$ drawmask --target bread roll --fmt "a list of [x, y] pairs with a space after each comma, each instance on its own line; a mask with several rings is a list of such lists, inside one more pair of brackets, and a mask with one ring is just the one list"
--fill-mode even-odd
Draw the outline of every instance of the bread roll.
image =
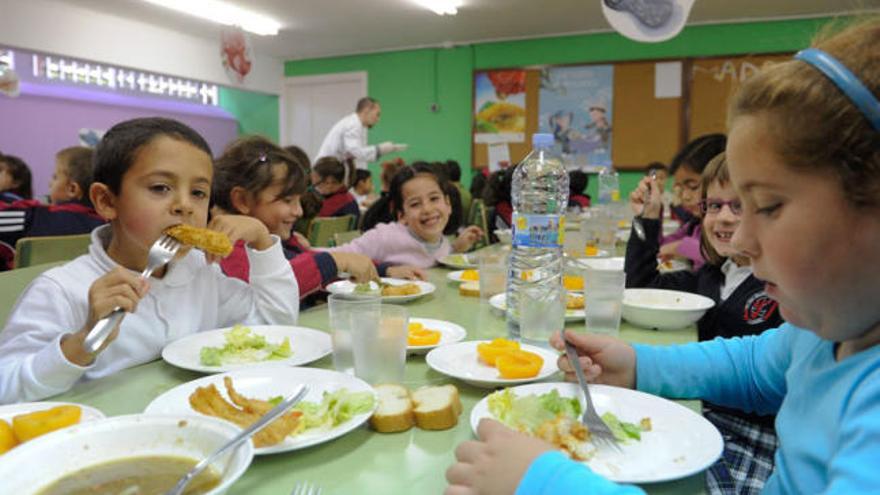
[[416, 424], [419, 428], [427, 430], [444, 430], [456, 426], [459, 416], [462, 411], [462, 406], [457, 388], [453, 385], [444, 385], [442, 386], [429, 386], [421, 387], [413, 393], [412, 398], [415, 405], [414, 411]]
[[384, 384], [375, 386], [378, 397], [378, 406], [369, 423], [377, 432], [386, 433], [407, 431], [415, 425], [415, 420], [413, 412], [413, 404], [408, 389], [400, 385]]

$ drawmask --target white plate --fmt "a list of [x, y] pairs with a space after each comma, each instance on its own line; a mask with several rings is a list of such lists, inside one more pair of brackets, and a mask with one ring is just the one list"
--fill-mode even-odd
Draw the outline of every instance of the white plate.
[[224, 333], [231, 329], [227, 328], [195, 333], [177, 340], [167, 345], [162, 352], [162, 358], [171, 365], [181, 368], [206, 373], [215, 373], [270, 363], [284, 364], [298, 366], [310, 363], [330, 354], [333, 349], [329, 333], [304, 327], [272, 325], [260, 326], [249, 326], [253, 333], [264, 336], [270, 344], [280, 344], [285, 337], [289, 338], [292, 355], [284, 359], [236, 364], [226, 364], [219, 366], [207, 366], [200, 363], [200, 352], [203, 347], [222, 347], [225, 342]]
[[[711, 466], [721, 455], [723, 448], [723, 440], [717, 428], [704, 418], [688, 408], [663, 398], [630, 389], [590, 384], [591, 398], [599, 415], [610, 411], [622, 421], [636, 423], [643, 417], [649, 417], [652, 424], [652, 431], [642, 433], [641, 441], [632, 441], [621, 445], [622, 453], [606, 448], [600, 448], [593, 458], [585, 463], [594, 471], [616, 482], [629, 483], [645, 483], [669, 481], [693, 475]], [[542, 394], [555, 389], [564, 397], [579, 397], [583, 406], [582, 395], [577, 385], [572, 383], [538, 383], [512, 388], [517, 395]], [[489, 411], [487, 398], [483, 398], [472, 410], [470, 420], [475, 435], [480, 418], [493, 417]]]
[[92, 421], [105, 418], [105, 415], [100, 411], [92, 407], [81, 404], [65, 402], [31, 402], [27, 403], [22, 403], [0, 406], [0, 419], [5, 420], [11, 424], [14, 416], [43, 410], [47, 410], [57, 406], [68, 405], [76, 406], [80, 407], [82, 412], [80, 422]]
[[440, 331], [441, 335], [440, 341], [436, 344], [423, 346], [408, 346], [407, 351], [411, 354], [422, 354], [437, 347], [452, 344], [463, 340], [467, 333], [463, 327], [454, 323], [442, 320], [410, 317], [409, 323], [422, 323], [425, 329]]
[[[434, 285], [428, 282], [413, 280], [408, 280], [392, 278], [381, 278], [383, 282], [393, 285], [401, 285], [411, 283], [418, 285], [421, 292], [417, 294], [402, 296], [382, 296], [381, 301], [390, 303], [410, 301], [432, 293], [437, 289]], [[327, 285], [326, 290], [332, 294], [352, 294], [356, 288], [357, 284], [348, 280], [340, 280]], [[378, 287], [374, 282], [370, 282], [373, 286]]]
[[[493, 295], [489, 300], [490, 306], [501, 312], [503, 317], [506, 310], [506, 294], [504, 293]], [[576, 309], [574, 310], [566, 310], [565, 315], [565, 322], [583, 322], [585, 319], [585, 313], [584, 309]]]
[[[344, 388], [351, 392], [371, 391], [375, 395], [374, 389], [365, 382], [351, 375], [329, 370], [272, 365], [264, 365], [208, 376], [182, 384], [164, 393], [152, 401], [143, 412], [150, 414], [191, 414], [202, 415], [190, 407], [189, 397], [196, 388], [215, 384], [222, 395], [227, 398], [223, 377], [231, 376], [235, 390], [245, 397], [263, 399], [279, 396], [287, 397], [298, 389], [301, 383], [309, 386], [309, 391], [303, 400], [320, 403], [324, 391], [333, 391]], [[372, 415], [373, 411], [356, 415], [348, 421], [328, 430], [307, 430], [295, 436], [289, 436], [281, 443], [267, 447], [255, 448], [255, 455], [261, 455], [293, 451], [329, 441], [345, 434], [360, 426]], [[374, 402], [374, 411], [377, 404], [377, 398]]]
[[520, 384], [540, 380], [548, 377], [559, 371], [557, 365], [558, 354], [543, 348], [526, 344], [521, 344], [521, 349], [538, 354], [543, 358], [544, 362], [540, 371], [537, 376], [531, 378], [517, 379], [509, 379], [501, 378], [497, 369], [482, 362], [479, 358], [477, 352], [477, 345], [489, 340], [482, 340], [478, 341], [468, 341], [439, 347], [429, 352], [425, 359], [428, 366], [439, 372], [479, 387], [493, 387]]
[[443, 265], [451, 268], [460, 269], [471, 269], [478, 268], [478, 263], [476, 257], [466, 254], [458, 253], [447, 255], [439, 259], [438, 262]]
[[472, 281], [470, 280], [466, 280], [462, 278], [465, 270], [458, 270], [451, 272], [447, 273], [446, 278], [451, 281], [456, 282], [462, 283]]

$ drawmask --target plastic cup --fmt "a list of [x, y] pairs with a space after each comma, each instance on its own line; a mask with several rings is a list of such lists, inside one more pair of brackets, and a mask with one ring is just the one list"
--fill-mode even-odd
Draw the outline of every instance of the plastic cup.
[[585, 293], [585, 323], [587, 332], [618, 336], [620, 326], [625, 285], [625, 272], [621, 270], [606, 270], [587, 268], [583, 270]]
[[333, 365], [336, 370], [350, 374], [354, 374], [353, 335], [354, 330], [364, 325], [371, 325], [378, 322], [380, 311], [380, 297], [375, 295], [364, 295], [332, 294], [328, 297], [329, 319], [331, 328]]
[[352, 335], [352, 345], [354, 361], [354, 374], [371, 384], [394, 383], [403, 383], [406, 358], [409, 314], [405, 307], [393, 305], [380, 305], [379, 310], [365, 316], [364, 320], [353, 326]]
[[478, 260], [479, 268], [479, 278], [480, 294], [481, 300], [487, 300], [493, 296], [506, 291], [507, 264], [507, 254], [504, 252], [490, 252], [481, 253]]

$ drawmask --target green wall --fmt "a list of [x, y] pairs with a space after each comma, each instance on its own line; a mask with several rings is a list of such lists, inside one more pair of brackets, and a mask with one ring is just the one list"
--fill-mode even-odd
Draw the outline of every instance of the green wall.
[[220, 87], [219, 98], [220, 107], [231, 113], [238, 120], [239, 134], [259, 134], [278, 142], [279, 138], [279, 96], [246, 91], [225, 87]]
[[[480, 44], [450, 48], [436, 48], [306, 60], [288, 61], [285, 65], [285, 76], [301, 76], [365, 70], [368, 74], [368, 94], [380, 100], [383, 106], [383, 119], [370, 133], [371, 143], [392, 140], [408, 143], [411, 148], [401, 156], [408, 160], [418, 159], [439, 160], [451, 158], [461, 162], [464, 182], [469, 184], [471, 155], [472, 74], [474, 70], [542, 65], [569, 64], [790, 51], [806, 46], [810, 39], [828, 18], [821, 18], [687, 27], [674, 39], [663, 43], [645, 44], [631, 41], [615, 33], [606, 33]], [[626, 172], [621, 175], [621, 188], [624, 194], [631, 190], [641, 177], [640, 173]], [[595, 197], [596, 181], [592, 179], [588, 191]], [[439, 103], [439, 111], [433, 112], [428, 108], [433, 101]]]

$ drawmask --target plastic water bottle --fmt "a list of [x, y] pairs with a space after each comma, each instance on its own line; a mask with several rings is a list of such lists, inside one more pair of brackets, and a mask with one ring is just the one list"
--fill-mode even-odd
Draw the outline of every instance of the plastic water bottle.
[[602, 168], [599, 174], [599, 192], [598, 203], [601, 204], [619, 203], [620, 199], [619, 177], [618, 173], [614, 170], [609, 166]]
[[545, 346], [550, 335], [564, 327], [565, 305], [566, 294], [562, 284], [565, 217], [569, 193], [569, 177], [561, 161], [551, 153], [555, 138], [550, 134], [533, 134], [533, 150], [515, 169], [512, 181], [513, 231], [513, 247], [509, 259], [506, 320], [510, 337]]

